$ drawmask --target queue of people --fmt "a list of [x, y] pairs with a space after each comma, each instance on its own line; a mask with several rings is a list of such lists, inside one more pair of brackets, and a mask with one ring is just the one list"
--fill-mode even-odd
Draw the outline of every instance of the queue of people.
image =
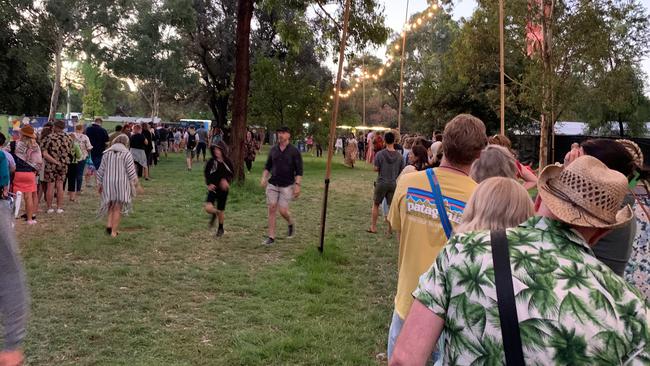
[[[444, 364], [601, 364], [643, 363], [649, 356], [647, 273], [644, 281], [623, 276], [636, 246], [647, 247], [647, 243], [635, 243], [635, 214], [631, 207], [634, 202], [633, 190], [642, 173], [643, 157], [638, 145], [625, 140], [589, 140], [568, 154], [563, 165], [547, 166], [538, 176], [518, 162], [506, 136], [487, 137], [483, 123], [471, 115], [458, 115], [447, 124], [442, 135], [439, 167], [419, 170], [414, 166], [398, 178], [387, 224], [399, 233], [399, 247], [397, 289], [389, 332], [387, 356], [391, 365], [422, 365], [432, 361]], [[410, 160], [420, 163], [425, 155], [407, 142]], [[534, 205], [529, 188], [537, 188], [538, 194]], [[640, 273], [642, 266], [633, 268]]]

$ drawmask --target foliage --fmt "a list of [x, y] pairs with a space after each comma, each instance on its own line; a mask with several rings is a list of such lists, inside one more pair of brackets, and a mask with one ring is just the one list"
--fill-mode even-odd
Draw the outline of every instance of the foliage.
[[105, 111], [104, 104], [105, 100], [102, 93], [104, 81], [100, 71], [97, 67], [89, 63], [85, 63], [82, 67], [82, 72], [84, 77], [85, 87], [85, 93], [83, 97], [83, 115], [87, 118], [93, 118], [96, 116], [105, 116]]
[[47, 113], [47, 107], [51, 86], [49, 79], [49, 61], [51, 54], [43, 42], [43, 33], [38, 29], [37, 24], [30, 19], [29, 12], [34, 8], [31, 0], [8, 0], [0, 2], [0, 86], [0, 113], [36, 115]]

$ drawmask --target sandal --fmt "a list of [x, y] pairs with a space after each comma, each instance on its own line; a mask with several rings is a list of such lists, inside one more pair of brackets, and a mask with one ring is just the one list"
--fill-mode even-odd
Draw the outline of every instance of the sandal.
[[369, 229], [367, 229], [366, 232], [369, 233], [373, 234], [377, 234], [377, 231], [373, 231]]

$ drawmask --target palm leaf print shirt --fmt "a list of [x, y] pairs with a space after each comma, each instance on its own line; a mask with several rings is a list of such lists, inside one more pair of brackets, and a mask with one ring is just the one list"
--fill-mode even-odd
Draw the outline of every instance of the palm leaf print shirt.
[[[533, 217], [516, 228], [507, 230], [513, 283], [524, 356], [527, 365], [650, 365], [650, 358], [647, 307], [640, 293], [595, 258], [591, 249], [579, 233], [563, 223], [543, 217]], [[414, 297], [445, 321], [443, 333], [445, 340], [444, 363], [448, 365], [505, 365], [497, 301], [489, 231], [462, 233], [451, 238], [429, 270], [421, 276]]]

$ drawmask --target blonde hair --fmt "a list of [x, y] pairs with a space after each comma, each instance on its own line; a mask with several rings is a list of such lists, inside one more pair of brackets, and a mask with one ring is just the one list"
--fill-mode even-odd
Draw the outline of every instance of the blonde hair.
[[478, 183], [492, 177], [499, 177], [516, 178], [517, 171], [516, 162], [514, 157], [507, 148], [497, 145], [488, 145], [481, 153], [480, 158], [473, 163], [470, 172], [471, 178]]
[[130, 141], [128, 136], [124, 134], [121, 134], [114, 138], [114, 139], [110, 146], [112, 146], [119, 143], [120, 144], [124, 145], [127, 148], [129, 148]]
[[456, 229], [455, 233], [484, 230], [496, 230], [514, 227], [518, 225], [534, 214], [534, 205], [525, 188], [519, 183], [513, 179], [501, 177], [492, 177], [479, 184], [470, 199], [464, 211], [462, 222]]

